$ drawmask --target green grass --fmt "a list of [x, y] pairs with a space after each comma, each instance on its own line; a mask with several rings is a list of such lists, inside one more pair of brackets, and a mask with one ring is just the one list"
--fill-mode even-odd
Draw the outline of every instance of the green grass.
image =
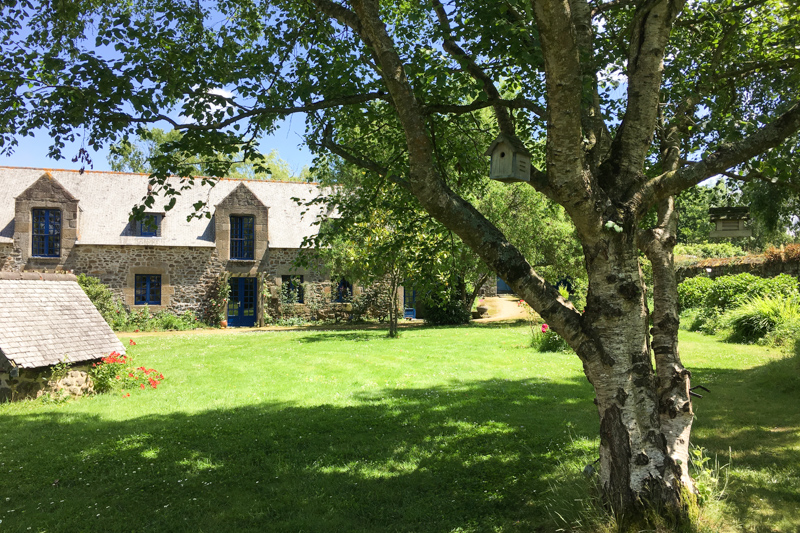
[[[580, 469], [596, 457], [598, 422], [591, 389], [574, 354], [531, 351], [528, 327], [481, 326], [406, 329], [399, 340], [386, 339], [383, 331], [324, 331], [140, 335], [131, 351], [139, 363], [161, 370], [167, 378], [157, 390], [133, 391], [128, 399], [117, 393], [56, 405], [33, 402], [0, 405], [0, 532], [31, 531], [274, 531], [278, 532], [433, 531], [550, 531], [581, 519], [568, 487], [582, 487]], [[798, 405], [797, 362], [756, 347], [723, 344], [684, 332], [682, 351], [696, 382], [713, 390], [696, 404], [695, 440], [711, 452], [726, 456], [729, 445], [733, 450], [730, 512], [746, 531], [795, 531], [800, 527], [798, 466]]]
[[692, 383], [706, 385], [712, 392], [694, 401], [696, 417], [692, 442], [707, 449], [725, 463], [731, 461], [728, 509], [742, 530], [756, 532], [800, 532], [800, 358], [784, 357], [777, 351], [761, 347], [722, 343], [698, 333], [681, 332], [682, 348], [686, 366], [692, 370]]

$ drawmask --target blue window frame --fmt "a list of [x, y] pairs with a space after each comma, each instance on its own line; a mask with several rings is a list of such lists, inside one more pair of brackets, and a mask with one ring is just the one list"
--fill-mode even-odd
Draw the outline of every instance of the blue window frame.
[[342, 278], [339, 282], [337, 288], [336, 296], [334, 302], [342, 303], [350, 300], [353, 294], [353, 289], [352, 284], [347, 281], [346, 279]]
[[161, 223], [163, 215], [159, 214], [145, 214], [144, 219], [136, 222], [136, 230], [137, 236], [148, 237], [159, 237], [160, 233]]
[[61, 223], [61, 211], [56, 209], [32, 209], [33, 224], [32, 237], [32, 255], [39, 257], [60, 257]]
[[161, 305], [161, 275], [136, 274], [135, 279], [135, 305]]
[[298, 276], [282, 275], [282, 290], [287, 300], [296, 302], [297, 303], [304, 303], [303, 279], [302, 275]]
[[233, 214], [230, 218], [231, 235], [230, 244], [230, 259], [237, 260], [254, 260], [254, 216], [234, 216]]

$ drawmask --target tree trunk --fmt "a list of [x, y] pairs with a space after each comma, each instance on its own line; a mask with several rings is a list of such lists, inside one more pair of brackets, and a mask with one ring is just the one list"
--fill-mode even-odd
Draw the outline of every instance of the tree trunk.
[[389, 327], [388, 336], [395, 339], [398, 335], [398, 296], [399, 282], [398, 277], [395, 273], [391, 273], [389, 281], [390, 287], [389, 320]]
[[648, 315], [642, 278], [632, 232], [617, 234], [609, 231], [593, 246], [584, 246], [589, 280], [585, 325], [596, 342], [595, 346], [582, 346], [577, 350], [583, 361], [586, 375], [594, 387], [600, 420], [600, 482], [608, 502], [619, 517], [634, 518], [642, 513], [647, 505], [665, 508], [677, 515], [681, 512], [680, 477], [676, 478], [670, 453], [676, 436], [663, 430], [659, 407], [658, 382], [651, 362], [648, 328]]
[[489, 272], [482, 274], [476, 283], [473, 290], [467, 298], [464, 304], [465, 311], [470, 312], [475, 301], [479, 294], [480, 290], [486, 282], [489, 276]]
[[658, 383], [659, 415], [674, 473], [680, 479], [683, 486], [692, 493], [696, 490], [688, 471], [689, 455], [689, 438], [694, 415], [690, 393], [690, 373], [681, 363], [678, 347], [679, 314], [673, 252], [677, 223], [673, 197], [659, 205], [659, 226], [647, 235], [643, 248], [652, 265], [654, 282], [654, 301], [652, 339], [653, 351], [655, 355]]

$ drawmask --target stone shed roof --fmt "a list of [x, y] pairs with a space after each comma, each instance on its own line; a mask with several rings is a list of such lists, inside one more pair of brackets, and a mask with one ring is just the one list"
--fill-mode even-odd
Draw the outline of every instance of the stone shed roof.
[[9, 361], [14, 365], [24, 368], [35, 368], [48, 366], [61, 362], [66, 357], [69, 362], [79, 362], [101, 358], [114, 351], [125, 353], [124, 347], [78, 284], [73, 275], [23, 273], [0, 273], [0, 369], [9, 367]]
[[162, 224], [162, 235], [157, 238], [131, 236], [128, 218], [132, 207], [141, 202], [148, 192], [149, 175], [145, 174], [114, 172], [59, 170], [0, 166], [0, 242], [13, 242], [15, 199], [46, 172], [79, 201], [79, 238], [75, 245], [126, 245], [215, 247], [214, 222], [206, 217], [187, 220], [197, 202], [206, 202], [212, 215], [215, 206], [240, 184], [244, 183], [269, 210], [268, 230], [269, 248], [300, 248], [304, 237], [316, 234], [318, 228], [313, 223], [324, 214], [322, 207], [305, 208], [298, 205], [293, 199], [309, 200], [318, 196], [321, 190], [317, 184], [273, 181], [220, 179], [214, 187], [202, 186], [198, 178], [192, 186], [182, 189], [189, 181], [181, 182], [180, 178], [169, 178], [172, 186], [181, 191], [173, 209], [167, 212], [164, 208], [167, 201], [159, 196], [149, 212], [165, 214]]

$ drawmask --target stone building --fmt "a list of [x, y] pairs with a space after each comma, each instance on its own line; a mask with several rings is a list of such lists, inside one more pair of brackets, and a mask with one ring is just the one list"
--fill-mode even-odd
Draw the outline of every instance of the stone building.
[[[315, 234], [317, 222], [324, 214], [321, 207], [305, 208], [294, 199], [309, 200], [320, 194], [318, 185], [307, 183], [220, 179], [213, 188], [196, 180], [168, 179], [168, 184], [180, 193], [172, 209], [167, 209], [168, 200], [153, 191], [147, 174], [0, 167], [0, 270], [11, 272], [47, 272], [64, 271], [89, 274], [103, 281], [130, 310], [147, 305], [151, 310], [193, 311], [203, 316], [220, 280], [230, 288], [227, 318], [231, 326], [250, 326], [262, 323], [271, 306], [275, 307], [281, 284], [316, 284], [314, 292], [330, 296], [330, 281], [326, 273], [292, 266], [305, 237]], [[145, 221], [130, 222], [131, 208], [150, 195], [154, 196], [152, 206], [145, 209]]]

